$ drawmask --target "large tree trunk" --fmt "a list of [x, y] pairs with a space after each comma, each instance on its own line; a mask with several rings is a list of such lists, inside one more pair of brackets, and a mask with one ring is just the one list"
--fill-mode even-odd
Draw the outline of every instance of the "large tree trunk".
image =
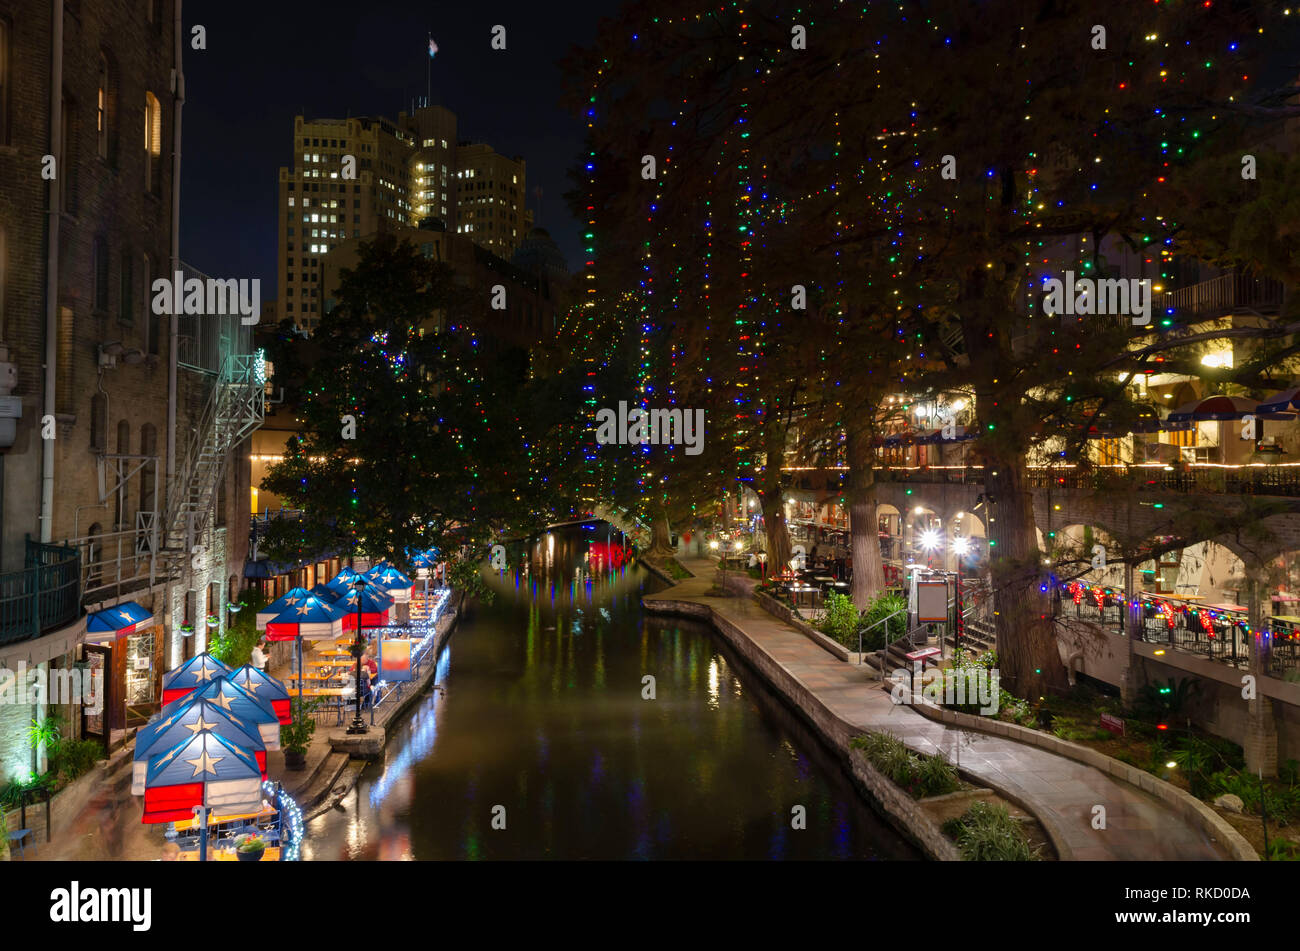
[[648, 554], [655, 558], [666, 558], [674, 556], [676, 552], [672, 545], [671, 538], [672, 534], [670, 521], [666, 511], [662, 511], [654, 518], [651, 525], [652, 533], [651, 545]]
[[1032, 490], [1025, 485], [1023, 459], [1001, 460], [987, 459], [985, 486], [991, 517], [988, 531], [996, 624], [999, 668], [1002, 684], [1015, 695], [1033, 702], [1053, 691], [1063, 691], [1067, 685], [1066, 670], [1060, 658], [1048, 597], [1040, 588], [1045, 582], [1037, 539]]
[[792, 556], [792, 547], [784, 509], [783, 491], [779, 485], [770, 489], [766, 488], [759, 493], [764, 519], [764, 525], [767, 542], [767, 563], [769, 572], [778, 574], [789, 570], [789, 562]]
[[853, 575], [851, 593], [854, 605], [860, 610], [865, 609], [869, 602], [880, 593], [884, 586], [883, 568], [878, 532], [878, 522], [874, 475], [870, 446], [870, 431], [865, 427], [851, 423], [846, 434], [846, 453], [848, 465], [848, 485], [845, 495], [849, 508]]
[[761, 486], [758, 492], [763, 513], [769, 566], [771, 571], [778, 574], [789, 570], [792, 546], [784, 510], [783, 468], [786, 455], [786, 443], [788, 420], [783, 420], [778, 405], [769, 403], [765, 408], [763, 427], [765, 459]]

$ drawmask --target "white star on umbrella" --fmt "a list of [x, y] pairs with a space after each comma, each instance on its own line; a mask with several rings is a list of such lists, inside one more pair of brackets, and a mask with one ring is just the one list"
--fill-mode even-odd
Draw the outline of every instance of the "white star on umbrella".
[[254, 693], [263, 684], [256, 683], [250, 679], [241, 684], [241, 686], [250, 693]]
[[297, 604], [301, 599], [297, 597], [285, 598], [285, 603], [292, 606]]
[[216, 697], [210, 699], [224, 710], [229, 710], [231, 702], [230, 698], [223, 693], [218, 693]]
[[209, 772], [216, 776], [217, 771], [214, 766], [226, 757], [211, 757], [204, 748], [199, 759], [186, 760], [185, 763], [195, 766], [194, 772], [191, 778], [197, 777], [202, 773]]
[[301, 616], [304, 615], [309, 615], [311, 609], [309, 605], [305, 605], [297, 609], [297, 614]]
[[198, 668], [193, 672], [197, 682], [201, 683], [209, 681], [215, 675], [215, 670], [209, 669], [206, 665], [200, 664]]
[[206, 722], [201, 712], [199, 719], [195, 724], [186, 724], [186, 728], [190, 729], [195, 734], [202, 731], [213, 729], [217, 724], [214, 722]]
[[347, 603], [352, 604], [357, 604], [359, 595], [354, 592], [347, 599]]
[[118, 613], [120, 617], [128, 622], [132, 620], [132, 616], [128, 610], [123, 610]]

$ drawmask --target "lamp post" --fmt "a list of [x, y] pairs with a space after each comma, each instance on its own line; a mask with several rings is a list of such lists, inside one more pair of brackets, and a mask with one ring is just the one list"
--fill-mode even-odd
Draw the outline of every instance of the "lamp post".
[[767, 558], [767, 554], [765, 551], [761, 551], [756, 554], [756, 556], [760, 564], [761, 581], [765, 583], [765, 563]]
[[363, 614], [362, 595], [368, 583], [361, 575], [357, 575], [351, 586], [357, 595], [357, 621], [354, 641], [350, 649], [351, 654], [356, 660], [355, 687], [355, 716], [345, 732], [350, 735], [363, 734], [368, 733], [368, 728], [361, 716], [361, 660], [364, 650], [362, 639], [362, 620]]

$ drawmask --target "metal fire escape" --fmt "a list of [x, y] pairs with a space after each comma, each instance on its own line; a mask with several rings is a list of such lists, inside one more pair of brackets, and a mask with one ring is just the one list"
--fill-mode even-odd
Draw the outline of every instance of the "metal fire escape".
[[169, 493], [163, 552], [169, 573], [179, 562], [196, 556], [198, 542], [209, 517], [213, 511], [230, 452], [263, 423], [265, 404], [265, 373], [262, 353], [225, 356], [177, 472], [176, 491]]

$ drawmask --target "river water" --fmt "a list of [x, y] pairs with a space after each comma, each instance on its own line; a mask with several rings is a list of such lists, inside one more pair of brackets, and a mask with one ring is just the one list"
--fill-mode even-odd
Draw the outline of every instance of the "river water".
[[[639, 566], [592, 573], [584, 556], [591, 529], [558, 530], [533, 550], [532, 571], [499, 573], [490, 579], [498, 594], [494, 604], [469, 607], [438, 660], [437, 684], [402, 721], [381, 759], [367, 766], [356, 788], [334, 809], [309, 823], [304, 859], [913, 859], [919, 856], [860, 799], [832, 756], [710, 629], [696, 622], [646, 615], [639, 598], [663, 585]], [[796, 806], [803, 807], [805, 829], [792, 828]], [[654, 699], [649, 699], [645, 676], [653, 677]]]

